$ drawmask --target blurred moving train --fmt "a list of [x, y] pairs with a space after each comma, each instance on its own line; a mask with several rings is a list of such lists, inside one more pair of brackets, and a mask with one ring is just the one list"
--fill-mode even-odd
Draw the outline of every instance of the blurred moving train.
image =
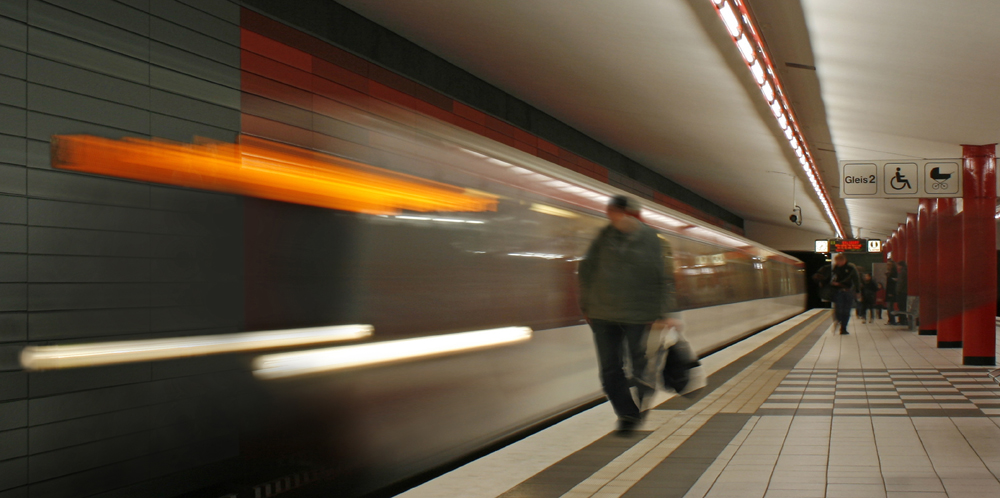
[[[369, 104], [365, 109], [344, 106], [334, 115], [346, 139], [360, 131], [367, 137], [364, 152], [353, 155], [334, 146], [317, 148], [335, 162], [341, 157], [450, 187], [456, 192], [493, 200], [494, 209], [435, 211], [332, 209], [251, 197], [243, 201], [245, 329], [264, 330], [366, 323], [374, 327], [373, 342], [515, 326], [533, 329], [531, 340], [489, 349], [342, 371], [252, 379], [253, 404], [243, 412], [254, 412], [261, 420], [240, 436], [240, 458], [262, 462], [280, 461], [322, 470], [338, 496], [359, 496], [460, 458], [601, 397], [592, 337], [577, 305], [576, 269], [590, 242], [607, 222], [603, 213], [610, 196], [624, 192], [512, 148], [430, 118], [388, 105]], [[805, 266], [796, 259], [647, 201], [642, 218], [661, 233], [666, 263], [676, 276], [676, 294], [686, 325], [686, 335], [699, 353], [710, 352], [805, 310]]]

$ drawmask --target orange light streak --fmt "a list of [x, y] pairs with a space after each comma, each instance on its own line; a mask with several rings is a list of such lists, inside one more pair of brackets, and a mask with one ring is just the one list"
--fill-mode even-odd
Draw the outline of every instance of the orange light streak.
[[465, 189], [367, 165], [358, 162], [242, 134], [239, 144], [206, 141], [194, 144], [129, 138], [118, 140], [83, 135], [53, 136], [52, 164], [56, 168], [185, 187], [216, 191], [367, 214], [396, 214], [403, 210], [422, 212], [442, 211], [459, 212], [496, 211], [497, 197], [470, 192]]

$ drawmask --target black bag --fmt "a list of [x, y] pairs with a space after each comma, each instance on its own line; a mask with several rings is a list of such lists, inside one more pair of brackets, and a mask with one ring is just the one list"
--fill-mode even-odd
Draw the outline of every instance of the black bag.
[[662, 373], [664, 385], [680, 393], [686, 388], [690, 380], [690, 370], [695, 367], [700, 365], [698, 359], [690, 345], [686, 340], [681, 339], [668, 348], [666, 360]]

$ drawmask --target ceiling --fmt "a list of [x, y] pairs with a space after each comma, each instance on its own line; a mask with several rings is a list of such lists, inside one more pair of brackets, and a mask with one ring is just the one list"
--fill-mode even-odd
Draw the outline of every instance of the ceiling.
[[[342, 4], [748, 220], [790, 227], [793, 178], [798, 178], [796, 200], [803, 209], [803, 230], [833, 235], [832, 229], [795, 158], [709, 0], [507, 0], [502, 2], [458, 0], [337, 0]], [[935, 0], [810, 0], [778, 2], [749, 1], [845, 230], [864, 236], [889, 232], [916, 208], [916, 200], [839, 200], [837, 160], [961, 156], [961, 143], [994, 143], [1000, 133], [1000, 100], [992, 93], [1000, 68], [1000, 32], [993, 25], [1000, 14], [1000, 2], [966, 0], [960, 4]]]

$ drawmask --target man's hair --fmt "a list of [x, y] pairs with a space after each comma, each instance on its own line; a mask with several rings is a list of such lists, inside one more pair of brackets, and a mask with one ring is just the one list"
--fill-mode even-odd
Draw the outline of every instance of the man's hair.
[[836, 261], [840, 261], [842, 260], [846, 261], [847, 257], [843, 253], [839, 253], [835, 255], [833, 259]]
[[636, 199], [623, 195], [617, 195], [612, 197], [607, 207], [612, 207], [630, 213], [637, 214], [641, 211], [641, 207]]

